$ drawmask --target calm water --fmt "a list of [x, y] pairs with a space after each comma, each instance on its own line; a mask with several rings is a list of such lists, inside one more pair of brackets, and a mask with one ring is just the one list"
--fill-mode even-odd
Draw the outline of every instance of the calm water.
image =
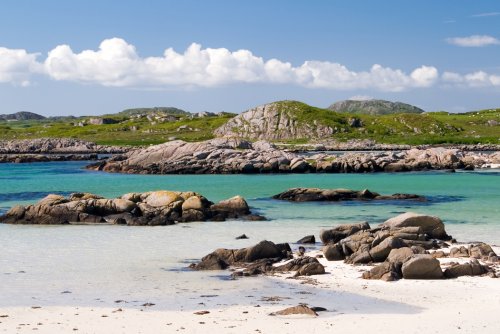
[[[264, 239], [280, 242], [293, 242], [308, 234], [318, 235], [320, 229], [337, 224], [365, 220], [374, 225], [405, 211], [415, 211], [439, 216], [445, 221], [447, 232], [461, 241], [480, 240], [500, 245], [500, 173], [493, 171], [484, 172], [380, 174], [239, 175], [154, 176], [109, 174], [83, 170], [84, 162], [63, 162], [59, 163], [0, 164], [0, 210], [4, 211], [16, 204], [34, 203], [49, 193], [93, 192], [105, 196], [117, 196], [125, 193], [163, 189], [198, 191], [214, 202], [240, 193], [252, 206], [271, 220], [263, 222], [247, 222], [237, 221], [192, 223], [161, 227], [95, 226], [22, 226], [0, 225], [0, 306], [47, 304], [79, 305], [98, 304], [112, 305], [115, 299], [129, 300], [131, 307], [152, 299], [161, 307], [194, 307], [200, 290], [228, 298], [236, 292], [243, 294], [254, 294], [267, 288], [275, 291], [280, 288], [278, 283], [260, 278], [234, 281], [222, 280], [228, 273], [193, 273], [184, 269], [190, 261], [196, 260], [218, 247], [245, 247]], [[407, 192], [427, 196], [430, 200], [425, 203], [400, 202], [396, 203], [290, 203], [271, 200], [270, 196], [291, 187], [308, 187], [368, 189], [384, 194]], [[234, 240], [243, 232], [249, 236], [250, 240]]]

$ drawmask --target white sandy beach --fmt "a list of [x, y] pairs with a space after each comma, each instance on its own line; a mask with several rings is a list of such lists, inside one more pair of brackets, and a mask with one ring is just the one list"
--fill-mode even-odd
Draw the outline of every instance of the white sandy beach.
[[[156, 306], [128, 307], [126, 303], [118, 302], [115, 307], [47, 306], [37, 307], [36, 303], [26, 307], [0, 307], [0, 333], [23, 333], [35, 331], [39, 333], [171, 333], [176, 332], [195, 333], [320, 333], [340, 330], [349, 333], [365, 332], [412, 333], [500, 333], [498, 314], [500, 310], [500, 280], [487, 277], [462, 277], [457, 279], [429, 281], [403, 280], [392, 282], [365, 280], [358, 277], [366, 267], [353, 267], [340, 262], [330, 262], [320, 259], [327, 268], [327, 274], [297, 279], [287, 279], [291, 274], [262, 278], [241, 278], [248, 283], [254, 281], [256, 293], [252, 295], [233, 293], [229, 297], [212, 294], [203, 295], [207, 288], [199, 289], [200, 298], [194, 306], [184, 308], [182, 297], [178, 299], [178, 305], [172, 305], [166, 310]], [[328, 311], [320, 312], [318, 317], [301, 315], [285, 316], [270, 316], [269, 313], [301, 303], [324, 307]], [[270, 281], [270, 285], [259, 287], [262, 279]], [[202, 315], [194, 314], [199, 311], [209, 311]], [[161, 300], [161, 296], [150, 296], [155, 300]]]

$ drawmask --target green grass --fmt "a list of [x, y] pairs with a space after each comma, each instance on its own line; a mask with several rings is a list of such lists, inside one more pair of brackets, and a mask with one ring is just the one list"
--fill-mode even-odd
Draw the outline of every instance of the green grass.
[[[500, 124], [500, 109], [487, 110], [457, 114], [442, 112], [415, 114], [370, 115], [337, 113], [329, 110], [315, 107], [296, 101], [281, 101], [276, 103], [282, 117], [286, 115], [300, 124], [306, 124], [313, 127], [317, 124], [331, 127], [336, 132], [329, 138], [318, 139], [336, 139], [342, 141], [357, 139], [370, 139], [380, 143], [417, 145], [422, 144], [475, 144], [479, 143], [500, 144], [500, 125], [488, 125], [488, 121], [495, 121]], [[179, 119], [173, 122], [153, 123], [145, 118], [131, 118], [123, 114], [105, 116], [116, 119], [120, 123], [105, 125], [87, 125], [82, 127], [74, 125], [91, 117], [47, 119], [9, 122], [0, 120], [0, 140], [42, 138], [40, 137], [76, 138], [95, 142], [99, 144], [110, 145], [138, 146], [162, 143], [172, 138], [193, 142], [214, 138], [213, 131], [228, 121], [234, 114], [191, 119], [181, 114], [175, 114]], [[305, 144], [319, 138], [295, 138], [285, 143], [292, 144]], [[362, 121], [362, 126], [357, 128], [349, 126], [349, 120], [355, 117]], [[185, 125], [188, 129], [178, 129]], [[137, 131], [131, 131], [135, 127]]]
[[[46, 121], [0, 122], [0, 140], [19, 139], [29, 139], [45, 137], [68, 138], [76, 138], [95, 142], [102, 145], [113, 145], [136, 146], [163, 143], [173, 137], [187, 141], [199, 141], [213, 138], [213, 131], [235, 115], [228, 114], [226, 115], [192, 119], [185, 117], [177, 121], [153, 124], [145, 118], [137, 119], [130, 119], [120, 116], [112, 116], [121, 122], [114, 124], [77, 126], [73, 125], [89, 118], [85, 117], [79, 118], [69, 121]], [[186, 125], [189, 129], [177, 130], [182, 126]], [[138, 129], [132, 132], [133, 127]]]

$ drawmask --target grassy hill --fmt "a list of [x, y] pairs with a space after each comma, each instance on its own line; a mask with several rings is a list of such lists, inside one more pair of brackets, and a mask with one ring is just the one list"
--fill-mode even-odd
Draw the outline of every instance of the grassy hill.
[[[422, 113], [403, 113], [380, 115], [339, 113], [326, 109], [314, 107], [298, 101], [282, 101], [273, 103], [277, 106], [280, 115], [285, 115], [294, 120], [294, 126], [303, 126], [313, 130], [319, 126], [330, 127], [334, 133], [330, 136], [319, 138], [302, 134], [298, 137], [283, 141], [290, 143], [303, 143], [324, 139], [337, 139], [343, 141], [354, 139], [371, 139], [381, 143], [413, 144], [472, 144], [481, 143], [500, 144], [500, 109], [492, 109], [458, 114], [444, 112]], [[145, 145], [165, 142], [174, 138], [189, 141], [198, 141], [214, 138], [214, 130], [225, 124], [235, 116], [234, 114], [225, 114], [197, 118], [190, 114], [174, 113], [168, 120], [156, 112], [147, 115], [143, 112], [128, 112], [105, 116], [118, 120], [116, 124], [93, 125], [88, 122], [90, 117], [64, 118], [8, 122], [0, 120], [0, 140], [48, 137], [62, 137], [77, 138], [109, 145]]]
[[140, 118], [127, 116], [122, 114], [106, 115], [106, 118], [116, 119], [119, 123], [97, 125], [89, 124], [89, 119], [99, 117], [87, 117], [46, 119], [39, 121], [28, 121], [6, 122], [0, 121], [0, 140], [21, 139], [39, 138], [43, 137], [76, 138], [95, 142], [104, 145], [124, 145], [137, 146], [162, 143], [172, 139], [181, 139], [187, 141], [199, 141], [213, 138], [212, 132], [235, 115], [226, 113], [218, 116], [212, 116], [200, 118], [192, 118], [190, 114], [180, 116], [174, 121], [166, 121], [159, 115], [158, 119], [145, 116]]

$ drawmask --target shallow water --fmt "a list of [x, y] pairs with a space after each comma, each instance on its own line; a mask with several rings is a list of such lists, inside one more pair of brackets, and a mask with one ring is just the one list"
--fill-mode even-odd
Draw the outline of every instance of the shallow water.
[[[296, 175], [181, 175], [166, 176], [109, 174], [83, 170], [84, 162], [56, 162], [58, 163], [0, 164], [0, 211], [18, 204], [33, 203], [47, 194], [55, 192], [63, 194], [79, 191], [93, 192], [105, 196], [117, 196], [127, 192], [137, 192], [161, 189], [198, 191], [211, 200], [216, 201], [239, 194], [248, 199], [251, 206], [271, 220], [260, 222], [233, 221], [192, 223], [154, 227], [102, 226], [22, 226], [0, 225], [0, 306], [47, 304], [52, 305], [67, 305], [110, 304], [119, 299], [127, 300], [133, 307], [152, 300], [166, 309], [183, 301], [183, 307], [194, 307], [201, 291], [207, 294], [215, 294], [226, 303], [234, 293], [252, 295], [280, 290], [279, 282], [258, 278], [227, 281], [228, 272], [194, 273], [185, 269], [189, 263], [220, 247], [234, 248], [245, 247], [264, 239], [280, 242], [293, 242], [308, 234], [318, 235], [320, 229], [340, 223], [355, 222], [365, 220], [375, 225], [402, 212], [413, 211], [440, 216], [445, 221], [447, 232], [461, 241], [480, 240], [500, 245], [500, 173], [492, 171], [447, 173], [439, 172], [395, 174], [318, 174]], [[410, 202], [289, 203], [270, 199], [272, 195], [291, 187], [307, 187], [369, 189], [383, 194], [402, 193], [415, 193], [430, 198], [427, 202]], [[244, 233], [249, 236], [249, 240], [235, 240], [235, 237]]]

